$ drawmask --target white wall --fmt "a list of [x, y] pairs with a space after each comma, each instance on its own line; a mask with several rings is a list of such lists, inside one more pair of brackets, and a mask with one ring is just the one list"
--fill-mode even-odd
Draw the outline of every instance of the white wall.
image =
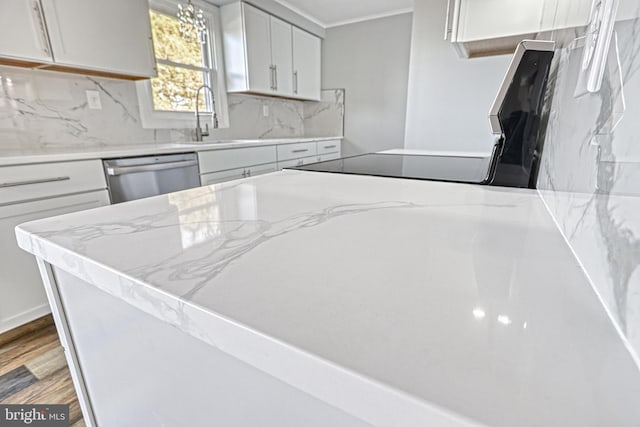
[[406, 111], [406, 107], [412, 15], [408, 13], [389, 17], [366, 21], [327, 29], [323, 47], [323, 88], [345, 88], [345, 123], [343, 149], [343, 154], [348, 155], [403, 147]]
[[465, 152], [480, 152], [489, 153], [493, 144], [488, 118], [488, 112], [510, 61], [510, 55], [486, 58], [460, 59], [451, 44], [444, 39], [447, 0], [415, 0], [409, 79], [409, 92], [407, 109], [405, 147], [412, 149]]

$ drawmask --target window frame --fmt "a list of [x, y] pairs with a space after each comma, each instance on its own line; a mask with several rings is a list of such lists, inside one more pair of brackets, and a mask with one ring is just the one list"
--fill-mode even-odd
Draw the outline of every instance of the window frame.
[[[205, 81], [213, 90], [215, 101], [215, 108], [220, 128], [229, 128], [228, 106], [222, 42], [221, 23], [219, 8], [213, 5], [196, 0], [191, 0], [194, 6], [203, 10], [208, 23], [209, 42], [208, 44], [209, 50], [208, 54], [212, 69], [209, 75], [209, 82]], [[165, 129], [182, 129], [195, 127], [195, 112], [164, 111], [154, 110], [151, 80], [136, 81], [136, 88], [142, 124], [142, 128]], [[174, 16], [178, 9], [179, 0], [149, 0], [149, 9]], [[212, 115], [205, 112], [203, 116]], [[155, 62], [155, 48], [153, 54]]]

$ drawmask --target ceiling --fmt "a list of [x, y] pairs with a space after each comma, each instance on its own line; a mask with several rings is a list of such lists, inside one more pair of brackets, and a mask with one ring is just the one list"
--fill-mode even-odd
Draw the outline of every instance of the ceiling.
[[413, 0], [274, 0], [277, 2], [321, 26], [326, 28], [369, 19], [411, 11], [413, 8]]

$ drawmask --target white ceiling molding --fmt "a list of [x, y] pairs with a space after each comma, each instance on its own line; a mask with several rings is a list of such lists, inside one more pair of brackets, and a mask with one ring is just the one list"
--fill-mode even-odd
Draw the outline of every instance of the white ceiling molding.
[[325, 28], [331, 28], [371, 20], [389, 17], [407, 13], [412, 13], [414, 8], [404, 8], [391, 11], [376, 14], [368, 15], [362, 17], [340, 21], [333, 23], [325, 25]]
[[276, 2], [296, 13], [306, 19], [324, 28], [327, 28], [327, 24], [323, 22], [304, 11], [292, 4], [288, 1], [284, 0], [273, 0]]
[[270, 0], [290, 10], [296, 14], [313, 23], [323, 28], [328, 28], [356, 23], [358, 22], [387, 17], [405, 13], [409, 13], [413, 11], [413, 0], [292, 0]]

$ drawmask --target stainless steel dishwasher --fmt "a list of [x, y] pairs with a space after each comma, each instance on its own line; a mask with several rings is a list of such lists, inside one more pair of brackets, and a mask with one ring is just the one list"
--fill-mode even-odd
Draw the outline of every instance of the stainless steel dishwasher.
[[109, 193], [112, 203], [118, 203], [198, 187], [200, 183], [197, 157], [195, 153], [177, 154], [106, 160], [103, 163], [107, 179]]

